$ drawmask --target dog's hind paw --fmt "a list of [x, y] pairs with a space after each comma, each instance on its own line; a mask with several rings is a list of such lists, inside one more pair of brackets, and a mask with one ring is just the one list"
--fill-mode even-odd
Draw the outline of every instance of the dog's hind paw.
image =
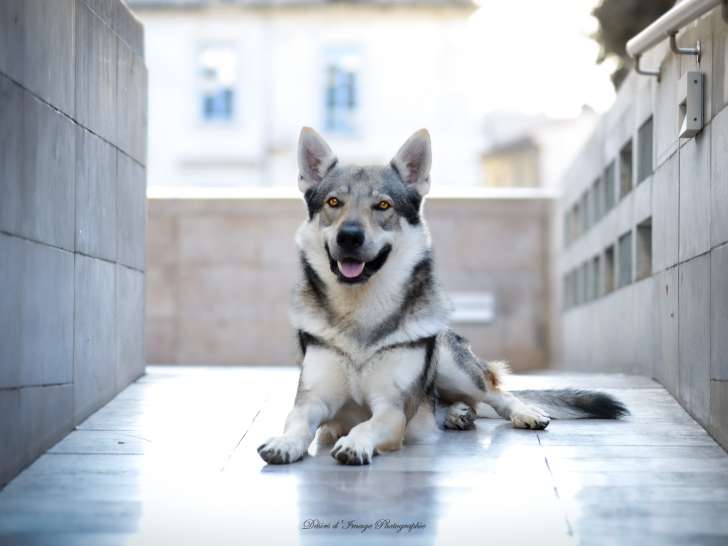
[[344, 431], [342, 425], [334, 421], [322, 424], [318, 431], [318, 439], [319, 443], [327, 445], [332, 445], [342, 436]]
[[472, 409], [472, 408], [463, 402], [456, 402], [448, 407], [447, 414], [443, 423], [444, 428], [454, 430], [464, 430], [473, 429], [475, 426], [476, 413]]
[[538, 430], [542, 430], [546, 428], [550, 422], [550, 417], [538, 409], [533, 407], [524, 405], [524, 406], [513, 412], [510, 417], [511, 422], [514, 427], [518, 428]]
[[301, 460], [305, 454], [306, 448], [299, 439], [283, 436], [271, 438], [258, 447], [257, 450], [262, 459], [269, 464], [289, 464]]
[[374, 454], [374, 449], [369, 445], [353, 439], [348, 436], [344, 436], [337, 441], [332, 450], [331, 454], [338, 462], [350, 465], [365, 465], [369, 464]]

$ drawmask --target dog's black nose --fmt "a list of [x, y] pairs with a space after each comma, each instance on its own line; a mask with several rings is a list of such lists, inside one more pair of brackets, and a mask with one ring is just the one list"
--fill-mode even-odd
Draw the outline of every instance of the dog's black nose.
[[359, 223], [347, 223], [341, 227], [337, 235], [337, 243], [342, 250], [347, 250], [351, 251], [357, 249], [363, 245], [365, 238], [364, 228]]

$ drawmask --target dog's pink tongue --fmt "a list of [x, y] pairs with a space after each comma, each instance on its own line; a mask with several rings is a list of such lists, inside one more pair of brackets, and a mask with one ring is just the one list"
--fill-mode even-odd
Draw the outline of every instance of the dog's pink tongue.
[[366, 263], [361, 262], [346, 260], [347, 261], [338, 261], [338, 267], [343, 276], [347, 278], [354, 278], [359, 276], [362, 272]]

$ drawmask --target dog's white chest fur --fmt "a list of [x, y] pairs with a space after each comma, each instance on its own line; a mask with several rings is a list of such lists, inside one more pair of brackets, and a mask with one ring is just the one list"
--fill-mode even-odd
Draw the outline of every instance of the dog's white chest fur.
[[423, 347], [418, 349], [384, 351], [376, 355], [361, 366], [350, 363], [346, 365], [344, 376], [346, 380], [349, 398], [360, 405], [367, 404], [378, 397], [390, 396], [399, 393], [404, 393], [411, 389], [421, 377], [425, 363], [425, 351]]

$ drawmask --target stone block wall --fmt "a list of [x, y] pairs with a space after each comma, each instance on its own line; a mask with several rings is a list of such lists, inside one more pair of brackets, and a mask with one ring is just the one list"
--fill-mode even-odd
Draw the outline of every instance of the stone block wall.
[[[701, 43], [702, 53], [699, 63], [694, 56], [677, 56], [670, 51], [666, 40], [643, 56], [644, 67], [660, 67], [661, 79], [631, 74], [619, 92], [615, 106], [604, 116], [597, 129], [564, 178], [564, 193], [558, 208], [554, 244], [558, 258], [556, 265], [554, 363], [575, 370], [640, 372], [659, 380], [724, 446], [728, 446], [728, 219], [728, 27], [718, 8], [678, 33], [678, 43], [686, 47]], [[685, 72], [700, 70], [704, 78], [704, 129], [692, 139], [678, 139], [678, 81]]]
[[[306, 217], [305, 206], [301, 197], [285, 198], [199, 199], [149, 199], [148, 291], [147, 296], [147, 358], [148, 362], [194, 364], [294, 364], [298, 358], [297, 341], [288, 321], [288, 302], [299, 271], [298, 253], [294, 243], [295, 230]], [[508, 359], [516, 370], [542, 368], [547, 365], [549, 332], [547, 323], [549, 306], [548, 247], [552, 199], [544, 195], [518, 198], [427, 199], [424, 210], [431, 231], [438, 271], [445, 288], [451, 292], [489, 292], [495, 297], [495, 319], [490, 323], [457, 323], [454, 328], [470, 339], [476, 352], [484, 358]]]
[[146, 72], [143, 59], [143, 28], [120, 0], [3, 0], [0, 4], [0, 288], [0, 486], [144, 371], [143, 343], [146, 200]]

